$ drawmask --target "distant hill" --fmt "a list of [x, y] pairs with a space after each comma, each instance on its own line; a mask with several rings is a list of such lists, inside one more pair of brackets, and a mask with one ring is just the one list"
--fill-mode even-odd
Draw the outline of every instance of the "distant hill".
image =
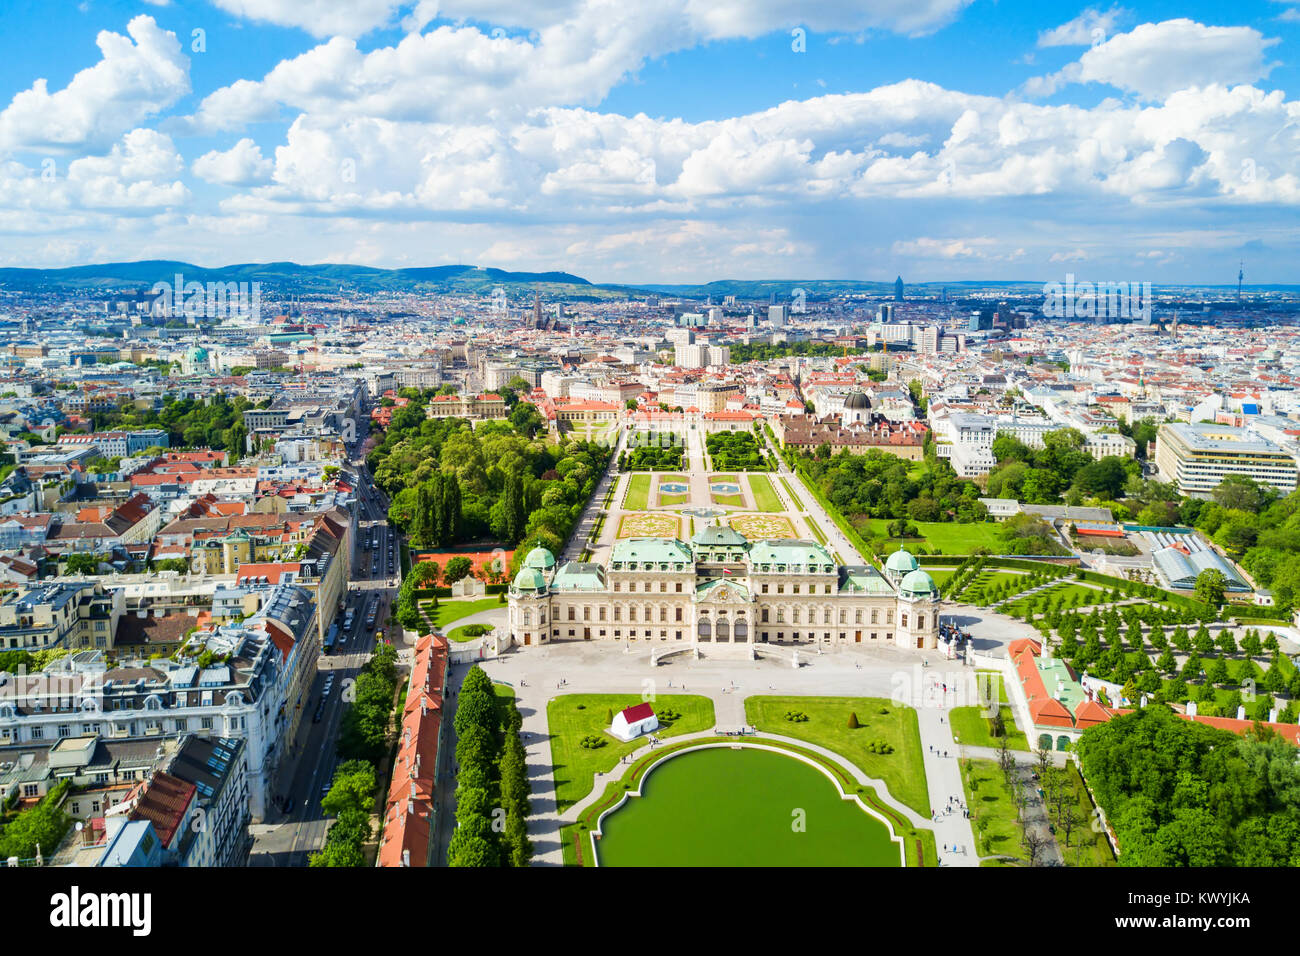
[[528, 286], [527, 290], [511, 289], [512, 295], [520, 295], [534, 288], [548, 296], [599, 297], [623, 297], [626, 293], [595, 286], [586, 279], [566, 272], [517, 272], [462, 264], [392, 269], [343, 264], [306, 265], [290, 262], [246, 263], [210, 268], [173, 260], [146, 260], [131, 262], [106, 263], [55, 269], [0, 268], [0, 286], [16, 289], [145, 291], [156, 282], [173, 282], [178, 273], [187, 282], [256, 282], [283, 292], [334, 292], [340, 288], [354, 292], [411, 291], [439, 291], [489, 294], [497, 286]]
[[[798, 288], [811, 301], [843, 296], [892, 297], [894, 282], [845, 279], [720, 280], [699, 284], [596, 284], [569, 272], [522, 272], [460, 264], [390, 269], [335, 263], [307, 265], [290, 262], [246, 263], [210, 268], [173, 260], [146, 260], [130, 262], [104, 263], [54, 269], [0, 268], [0, 289], [81, 291], [89, 294], [112, 291], [145, 291], [157, 281], [172, 282], [179, 272], [187, 282], [261, 282], [265, 290], [286, 294], [324, 294], [343, 290], [350, 293], [435, 292], [488, 295], [501, 286], [513, 300], [530, 299], [535, 290], [548, 299], [579, 301], [639, 299], [651, 294], [702, 302], [711, 297], [716, 304], [730, 294], [747, 303], [764, 302], [774, 295], [777, 303], [789, 303]], [[909, 295], [932, 295], [946, 287], [951, 299], [960, 299], [967, 290], [997, 289], [1006, 295], [1042, 295], [1043, 283], [1032, 280], [949, 281], [905, 284]], [[1249, 292], [1296, 291], [1297, 286], [1260, 285], [1247, 287]], [[1203, 288], [1223, 288], [1235, 290], [1235, 286], [1199, 286]]]

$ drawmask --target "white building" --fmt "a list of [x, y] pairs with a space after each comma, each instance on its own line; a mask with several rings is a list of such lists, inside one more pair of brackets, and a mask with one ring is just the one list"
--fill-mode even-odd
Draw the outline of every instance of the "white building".
[[651, 704], [647, 702], [626, 708], [615, 715], [609, 733], [625, 742], [658, 729], [659, 722]]

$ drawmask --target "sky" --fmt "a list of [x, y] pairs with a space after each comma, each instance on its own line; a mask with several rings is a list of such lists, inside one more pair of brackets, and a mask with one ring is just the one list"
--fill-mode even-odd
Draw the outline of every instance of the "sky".
[[161, 257], [211, 266], [249, 261], [341, 262], [388, 267], [465, 263], [526, 271], [567, 270], [597, 282], [693, 283], [719, 279], [1014, 280], [1233, 284], [1242, 262], [1248, 283], [1300, 283], [1300, 0], [1079, 5], [1051, 0], [655, 0], [646, 4], [617, 0], [187, 0], [47, 2], [7, 0], [0, 15], [0, 266], [52, 267]]

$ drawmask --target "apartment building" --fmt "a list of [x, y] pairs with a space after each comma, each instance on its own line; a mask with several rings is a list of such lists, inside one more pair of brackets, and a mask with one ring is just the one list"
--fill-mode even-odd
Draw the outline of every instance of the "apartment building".
[[1157, 435], [1155, 461], [1163, 479], [1175, 483], [1183, 494], [1205, 497], [1226, 477], [1237, 475], [1272, 486], [1285, 495], [1297, 487], [1297, 468], [1295, 458], [1280, 446], [1260, 437], [1250, 430], [1223, 425], [1175, 422], [1161, 425]]
[[0, 596], [0, 649], [33, 651], [56, 648], [111, 648], [124, 605], [121, 592], [106, 590], [100, 582], [59, 582], [19, 588]]

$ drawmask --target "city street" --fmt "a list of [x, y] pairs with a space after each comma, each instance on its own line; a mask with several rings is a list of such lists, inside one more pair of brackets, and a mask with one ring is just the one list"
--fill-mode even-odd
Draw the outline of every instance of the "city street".
[[[372, 653], [378, 634], [388, 632], [387, 622], [397, 589], [390, 582], [400, 578], [399, 538], [386, 524], [387, 505], [360, 457], [349, 462], [357, 475], [355, 484], [360, 504], [346, 607], [354, 610], [352, 627], [343, 630], [344, 611], [337, 616], [338, 642], [334, 653], [319, 656], [317, 674], [302, 708], [301, 724], [277, 775], [277, 807], [268, 812], [268, 820], [250, 827], [254, 840], [250, 866], [307, 866], [310, 853], [320, 849], [331, 821], [321, 813], [320, 802], [327, 791], [338, 761], [336, 747], [342, 717], [353, 683]], [[335, 678], [318, 721], [314, 720], [328, 676]], [[374, 626], [366, 624], [370, 610], [374, 611]], [[364, 431], [358, 437], [357, 448], [364, 442]]]

